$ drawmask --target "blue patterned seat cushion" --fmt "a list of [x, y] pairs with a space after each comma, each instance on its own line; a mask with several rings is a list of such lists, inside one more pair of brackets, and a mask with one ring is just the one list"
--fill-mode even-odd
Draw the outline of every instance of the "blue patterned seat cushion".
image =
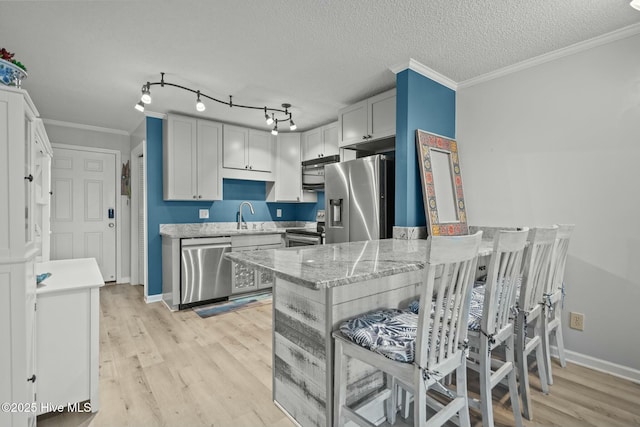
[[[471, 300], [468, 319], [468, 329], [475, 331], [479, 331], [481, 327], [481, 321], [483, 309], [485, 286], [485, 284], [475, 286], [472, 290]], [[419, 300], [414, 300], [409, 305], [408, 310], [415, 314], [419, 314]], [[434, 310], [432, 306], [431, 313], [432, 317], [434, 314]]]
[[413, 362], [415, 355], [415, 348], [418, 320], [418, 315], [408, 310], [388, 309], [369, 313], [346, 321], [340, 327], [341, 333], [356, 344], [396, 361], [408, 363]]

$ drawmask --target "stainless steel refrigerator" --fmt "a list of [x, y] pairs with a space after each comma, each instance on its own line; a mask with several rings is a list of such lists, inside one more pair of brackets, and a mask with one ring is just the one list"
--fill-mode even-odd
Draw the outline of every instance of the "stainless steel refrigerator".
[[344, 162], [325, 165], [325, 181], [326, 243], [336, 243], [391, 238], [394, 219], [394, 161], [383, 154], [379, 154]]

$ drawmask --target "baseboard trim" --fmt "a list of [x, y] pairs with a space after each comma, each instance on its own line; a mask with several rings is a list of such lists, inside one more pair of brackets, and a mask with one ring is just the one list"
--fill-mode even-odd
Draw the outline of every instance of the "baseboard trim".
[[[565, 349], [566, 360], [578, 365], [586, 367], [594, 370], [612, 375], [632, 382], [640, 384], [640, 370], [625, 366], [576, 352]], [[551, 346], [551, 355], [556, 358], [558, 357], [557, 346]]]
[[148, 304], [162, 301], [162, 294], [157, 294], [155, 295], [150, 295], [145, 297], [145, 302]]
[[117, 283], [126, 284], [131, 282], [131, 278], [129, 277], [122, 277], [120, 278], [119, 278]]

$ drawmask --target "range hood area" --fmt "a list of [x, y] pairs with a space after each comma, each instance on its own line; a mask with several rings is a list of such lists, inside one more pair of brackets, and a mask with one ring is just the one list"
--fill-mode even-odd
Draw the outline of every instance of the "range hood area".
[[302, 186], [304, 190], [311, 191], [320, 191], [324, 190], [325, 179], [324, 176], [324, 169], [325, 165], [340, 162], [340, 155], [332, 155], [330, 156], [324, 156], [302, 162]]

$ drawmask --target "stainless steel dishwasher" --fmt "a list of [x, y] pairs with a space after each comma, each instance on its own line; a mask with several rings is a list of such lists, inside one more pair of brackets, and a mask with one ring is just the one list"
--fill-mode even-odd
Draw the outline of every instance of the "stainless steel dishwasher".
[[181, 270], [180, 309], [186, 308], [207, 301], [227, 298], [231, 293], [231, 262], [224, 258], [224, 254], [231, 250], [231, 237], [221, 237], [181, 239]]

